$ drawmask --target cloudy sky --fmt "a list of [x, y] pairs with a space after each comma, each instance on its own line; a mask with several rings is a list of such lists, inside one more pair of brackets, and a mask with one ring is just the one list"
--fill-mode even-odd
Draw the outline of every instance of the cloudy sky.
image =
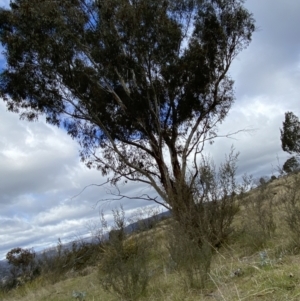
[[[96, 201], [109, 196], [104, 188], [92, 186], [76, 197], [85, 186], [91, 184], [101, 184], [103, 180], [98, 172], [88, 169], [80, 162], [78, 154], [78, 145], [60, 129], [47, 125], [42, 119], [34, 123], [20, 121], [17, 115], [7, 111], [4, 103], [0, 99], [0, 260], [13, 247], [33, 247], [37, 250], [55, 245], [59, 237], [64, 243], [88, 232], [89, 226], [99, 220], [99, 206]], [[219, 128], [219, 134], [226, 134], [240, 129], [251, 128], [256, 130], [250, 134], [245, 132], [235, 136], [235, 140], [229, 139], [221, 139], [205, 149], [218, 163], [224, 158], [224, 154], [229, 152], [232, 143], [240, 153], [239, 174], [246, 172], [257, 177], [274, 174], [278, 161], [282, 165], [288, 157], [281, 149], [279, 129], [282, 125], [285, 111], [292, 111], [300, 117], [300, 0], [248, 0], [245, 5], [255, 16], [257, 29], [250, 46], [240, 54], [232, 66], [230, 72], [235, 82], [236, 102], [226, 120]], [[126, 211], [145, 204], [141, 202], [127, 202], [123, 204]], [[141, 188], [129, 184], [124, 191], [135, 195]], [[0, 54], [0, 69], [6, 63]], [[7, 5], [9, 1], [0, 0], [0, 6]]]

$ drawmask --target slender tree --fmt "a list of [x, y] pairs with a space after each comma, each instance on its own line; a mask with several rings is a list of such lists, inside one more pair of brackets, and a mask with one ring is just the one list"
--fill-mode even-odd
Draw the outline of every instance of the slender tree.
[[290, 154], [295, 153], [299, 155], [300, 153], [300, 122], [298, 117], [292, 112], [286, 112], [285, 115], [285, 120], [283, 123], [283, 128], [280, 130], [281, 134], [282, 149]]
[[205, 141], [214, 139], [217, 135], [216, 126], [224, 120], [234, 102], [233, 82], [228, 73], [231, 63], [241, 50], [248, 46], [255, 27], [252, 15], [243, 7], [243, 0], [48, 0], [15, 0], [10, 2], [10, 9], [0, 9], [0, 37], [6, 59], [6, 66], [1, 73], [0, 92], [9, 110], [20, 114], [21, 118], [35, 121], [42, 113], [50, 124], [63, 127], [81, 146], [81, 157], [88, 167], [96, 167], [114, 183], [121, 179], [149, 184], [155, 189], [159, 196], [153, 200], [171, 209], [176, 219], [184, 225], [186, 215], [180, 212], [193, 212], [196, 206], [192, 191], [198, 172], [197, 159], [203, 148]]

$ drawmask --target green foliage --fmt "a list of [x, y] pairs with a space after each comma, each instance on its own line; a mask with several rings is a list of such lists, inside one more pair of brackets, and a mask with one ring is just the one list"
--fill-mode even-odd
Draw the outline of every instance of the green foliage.
[[287, 152], [289, 153], [293, 153], [300, 154], [300, 125], [299, 118], [292, 112], [286, 112], [285, 115], [285, 120], [283, 123], [283, 128], [280, 130], [281, 134], [282, 149]]
[[[251, 186], [250, 179], [246, 180], [248, 189], [238, 189], [235, 198], [242, 205], [232, 225], [237, 231], [244, 226], [244, 231], [241, 236], [232, 235], [224, 246], [215, 252], [209, 243], [200, 245], [187, 237], [181, 225], [172, 218], [162, 222], [152, 229], [130, 235], [113, 235], [110, 241], [102, 245], [103, 258], [98, 257], [99, 272], [94, 274], [94, 267], [91, 273], [82, 277], [82, 274], [71, 275], [63, 269], [55, 275], [59, 283], [51, 284], [51, 270], [43, 270], [40, 277], [19, 287], [12, 282], [6, 282], [7, 287], [13, 284], [15, 289], [8, 292], [0, 285], [0, 299], [4, 301], [13, 300], [72, 300], [71, 296], [78, 299], [95, 300], [200, 300], [214, 299], [223, 300], [255, 300], [259, 299], [271, 301], [278, 300], [297, 300], [299, 296], [299, 227], [299, 173], [277, 179], [275, 184], [270, 182], [258, 188], [248, 191]], [[118, 210], [121, 219], [119, 225], [126, 227], [127, 222], [122, 222], [123, 210]], [[58, 254], [63, 258], [65, 249], [58, 244]], [[272, 231], [270, 215], [276, 227], [275, 235]], [[212, 176], [207, 176], [207, 183], [214, 183]], [[145, 274], [140, 270], [146, 262]], [[155, 276], [150, 278], [149, 264], [152, 272]], [[142, 294], [144, 282], [147, 282], [146, 289]], [[69, 251], [80, 249], [80, 244]], [[143, 254], [147, 254], [146, 261], [142, 260]], [[107, 291], [112, 292], [118, 297], [109, 295]], [[252, 244], [251, 254], [247, 249]], [[64, 274], [64, 278], [59, 278], [59, 274]], [[143, 248], [151, 252], [150, 256]], [[100, 277], [101, 286], [97, 285]], [[137, 286], [132, 284], [136, 280]], [[57, 256], [53, 259], [58, 262]], [[86, 265], [91, 264], [87, 260]], [[83, 292], [87, 292], [86, 298]]]
[[267, 183], [265, 183], [257, 188], [255, 192], [244, 201], [244, 209], [241, 223], [243, 228], [242, 234], [244, 243], [245, 250], [256, 251], [266, 246], [266, 243], [274, 236], [277, 226], [274, 216], [274, 200], [275, 196], [272, 190], [269, 188]]
[[296, 246], [300, 248], [300, 184], [300, 178], [299, 174], [294, 175], [294, 176], [287, 180], [283, 187], [285, 188], [285, 194], [281, 196], [281, 200], [284, 205], [285, 209], [285, 214], [284, 218], [292, 234], [292, 237]]
[[[164, 204], [169, 208], [173, 206], [170, 194], [175, 193], [175, 186], [188, 178], [187, 164], [189, 157], [203, 147], [203, 141], [216, 137], [216, 125], [226, 117], [234, 100], [233, 82], [227, 73], [233, 60], [241, 50], [248, 46], [255, 28], [253, 17], [245, 8], [242, 0], [215, 1], [211, 0], [196, 1], [184, 0], [140, 0], [136, 1], [118, 0], [59, 0], [55, 1], [39, 0], [39, 4], [26, 0], [15, 0], [10, 2], [10, 9], [0, 9], [0, 40], [3, 46], [6, 63], [0, 78], [0, 92], [10, 111], [19, 112], [22, 118], [34, 120], [43, 113], [49, 123], [64, 127], [72, 137], [78, 140], [81, 146], [81, 158], [90, 167], [96, 167], [104, 174], [112, 173], [110, 180], [114, 184], [123, 177], [132, 181], [139, 181], [153, 186], [162, 200], [147, 198]], [[165, 150], [171, 154], [171, 168], [167, 167], [169, 163], [165, 156]]]
[[268, 179], [265, 177], [261, 177], [259, 180], [260, 185], [265, 185], [267, 183]]
[[72, 245], [72, 249], [71, 250], [67, 250], [64, 252], [63, 259], [63, 268], [67, 270], [79, 271], [83, 269], [85, 267], [90, 264], [92, 264], [98, 260], [98, 256], [100, 255], [100, 246], [98, 245], [92, 245], [85, 243], [78, 243], [74, 242]]
[[169, 257], [167, 263], [167, 270], [170, 272], [176, 271], [180, 273], [184, 281], [184, 287], [187, 289], [193, 288], [194, 289], [204, 289], [208, 280], [208, 275], [210, 271], [212, 257], [213, 255], [213, 247], [207, 242], [202, 241], [200, 246], [197, 241], [193, 241], [186, 236], [182, 228], [176, 222], [171, 225], [171, 229], [167, 233], [167, 245], [169, 253]]
[[35, 255], [36, 255], [34, 251], [29, 249], [23, 249], [18, 247], [11, 250], [6, 254], [6, 258], [8, 262], [11, 266], [9, 275], [7, 275], [7, 279], [4, 286], [0, 285], [3, 289], [8, 291], [18, 286], [24, 285], [27, 282], [32, 280], [40, 275], [40, 268], [37, 263], [35, 259]]
[[198, 177], [194, 179], [194, 194], [195, 206], [192, 216], [186, 218], [196, 224], [192, 225], [190, 231], [197, 225], [195, 231], [195, 235], [199, 241], [200, 240], [207, 241], [212, 247], [220, 247], [224, 241], [225, 242], [232, 230], [231, 225], [234, 217], [240, 209], [236, 198], [236, 194], [241, 192], [242, 187], [236, 183], [236, 178], [237, 162], [239, 153], [235, 153], [234, 148], [232, 148], [229, 156], [226, 156], [225, 162], [221, 163], [219, 169], [217, 170], [213, 161], [209, 158], [204, 158], [199, 168]]
[[59, 240], [56, 249], [56, 253], [53, 255], [53, 251], [45, 252], [42, 257], [39, 261], [39, 266], [43, 275], [47, 275], [47, 281], [54, 283], [59, 281], [68, 277], [68, 275], [73, 273], [75, 275], [79, 273], [86, 267], [94, 265], [98, 262], [100, 257], [102, 253], [101, 244], [90, 244], [82, 242], [73, 242], [71, 249], [64, 249], [60, 239]]
[[134, 240], [129, 243], [125, 243], [121, 245], [113, 245], [105, 247], [103, 258], [100, 265], [100, 277], [101, 285], [104, 289], [120, 296], [126, 300], [138, 299], [146, 290], [150, 278], [147, 260], [147, 249], [140, 243], [136, 243]]
[[[97, 167], [105, 176], [110, 173], [110, 182], [115, 185], [121, 178], [150, 185], [155, 189], [160, 198], [141, 195], [142, 199], [154, 201], [174, 211], [176, 220], [185, 228], [203, 227], [202, 234], [207, 228], [196, 221], [197, 216], [188, 221], [190, 211], [197, 210], [193, 193], [193, 180], [188, 183], [188, 177], [196, 178], [199, 172], [197, 158], [204, 146], [204, 142], [217, 137], [216, 125], [225, 119], [234, 101], [233, 81], [228, 74], [231, 63], [240, 52], [249, 45], [255, 27], [253, 17], [243, 5], [243, 0], [205, 0], [201, 1], [179, 0], [140, 0], [136, 1], [118, 0], [40, 0], [37, 4], [27, 0], [15, 0], [10, 2], [10, 9], [0, 9], [0, 40], [3, 46], [6, 64], [0, 76], [0, 93], [10, 111], [19, 112], [22, 118], [32, 121], [44, 114], [48, 123], [64, 127], [70, 135], [80, 143], [82, 160], [90, 167]], [[212, 230], [215, 241], [219, 241], [219, 230], [227, 229], [231, 218], [225, 214], [220, 226]], [[230, 198], [225, 189], [223, 199], [228, 203]], [[164, 155], [167, 151], [170, 155], [170, 160]], [[189, 175], [190, 161], [193, 166]]]
[[35, 256], [35, 252], [31, 250], [19, 248], [15, 248], [11, 250], [6, 254], [6, 258], [8, 262], [8, 263], [22, 270], [26, 270], [26, 268], [32, 264], [34, 260]]
[[300, 163], [298, 158], [294, 156], [290, 158], [289, 158], [284, 164], [282, 168], [284, 172], [288, 173], [287, 174], [299, 171], [300, 169]]
[[191, 179], [194, 183], [193, 200], [195, 200], [194, 206], [188, 209], [184, 206], [174, 214], [176, 221], [172, 226], [172, 230], [168, 235], [168, 248], [171, 259], [171, 264], [174, 263], [174, 267], [183, 273], [187, 287], [193, 287], [204, 288], [207, 282], [211, 264], [212, 257], [216, 249], [219, 249], [226, 241], [233, 230], [232, 225], [233, 219], [239, 211], [237, 196], [244, 189], [236, 183], [236, 174], [238, 155], [232, 147], [230, 154], [226, 158], [225, 162], [221, 164], [218, 171], [212, 159], [204, 157], [199, 167], [199, 172], [198, 177]]
[[[101, 286], [106, 290], [121, 297], [124, 300], [135, 300], [145, 293], [150, 279], [149, 266], [149, 244], [147, 238], [135, 235], [131, 237], [126, 237], [124, 230], [126, 224], [124, 211], [122, 207], [119, 209], [113, 210], [114, 222], [114, 229], [110, 233], [109, 241], [103, 246], [103, 255], [99, 267], [99, 275]], [[102, 219], [103, 224], [106, 225], [106, 221]]]

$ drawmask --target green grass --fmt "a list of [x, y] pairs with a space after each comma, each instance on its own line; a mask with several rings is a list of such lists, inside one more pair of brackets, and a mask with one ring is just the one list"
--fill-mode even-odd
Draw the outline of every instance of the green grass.
[[[259, 237], [255, 239], [255, 233], [262, 233], [257, 231], [262, 229], [251, 229], [251, 223], [245, 225], [245, 221], [255, 220], [255, 210], [249, 210], [245, 202], [254, 202], [255, 199], [259, 199], [259, 190], [254, 190], [247, 194], [247, 198], [242, 201], [241, 209], [235, 219], [233, 224], [235, 231], [226, 244], [215, 252], [205, 288], [201, 289], [187, 285], [185, 277], [177, 270], [168, 268], [168, 255], [166, 244], [169, 224], [168, 220], [159, 223], [155, 228], [137, 235], [145, 236], [150, 242], [151, 247], [149, 267], [151, 274], [150, 282], [146, 293], [138, 299], [152, 301], [156, 300], [175, 301], [213, 300], [232, 301], [249, 300], [283, 301], [300, 300], [300, 256], [299, 247], [295, 247], [290, 230], [285, 222], [286, 215], [282, 201], [286, 193], [285, 184], [289, 179], [280, 179], [268, 184], [268, 193], [273, 196], [273, 206], [271, 207], [265, 202], [263, 206], [272, 210], [276, 230], [268, 236], [258, 245]], [[38, 278], [26, 284], [7, 293], [0, 292], [0, 300], [45, 301], [60, 301], [75, 300], [72, 296], [72, 291], [83, 291], [87, 293], [85, 300], [121, 300], [120, 298], [103, 290], [99, 278], [99, 266], [95, 265], [77, 273], [68, 273], [65, 279], [52, 284], [47, 280], [47, 275], [42, 275]], [[265, 257], [262, 261], [261, 252], [265, 252]]]

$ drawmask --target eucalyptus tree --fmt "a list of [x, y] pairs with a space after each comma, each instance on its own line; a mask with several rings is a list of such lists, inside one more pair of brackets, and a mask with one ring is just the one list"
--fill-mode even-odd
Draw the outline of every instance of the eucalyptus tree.
[[99, 169], [103, 175], [108, 175], [113, 183], [121, 179], [149, 184], [155, 189], [158, 195], [153, 200], [171, 209], [176, 219], [184, 226], [187, 217], [181, 212], [193, 212], [197, 203], [192, 192], [199, 169], [197, 163], [205, 142], [217, 136], [217, 125], [225, 119], [234, 101], [233, 81], [228, 74], [231, 64], [240, 52], [249, 45], [255, 27], [252, 15], [243, 5], [243, 0], [44, 0], [12, 0], [9, 9], [0, 9], [0, 37], [7, 63], [2, 71], [0, 82], [1, 94], [9, 110], [20, 114], [21, 118], [32, 121], [45, 114], [48, 123], [63, 127], [81, 146], [80, 156], [87, 166]]

